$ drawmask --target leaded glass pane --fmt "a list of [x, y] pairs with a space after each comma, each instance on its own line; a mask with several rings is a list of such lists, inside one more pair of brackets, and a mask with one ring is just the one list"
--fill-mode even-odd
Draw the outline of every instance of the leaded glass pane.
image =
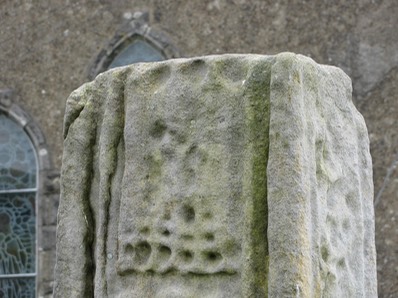
[[0, 279], [0, 298], [31, 298], [35, 297], [35, 277], [24, 277], [26, 278], [4, 279]]
[[0, 194], [0, 275], [12, 274], [35, 273], [36, 252], [35, 249], [36, 229], [35, 202], [35, 193], [25, 193], [19, 194], [14, 193], [10, 194]]
[[116, 67], [127, 65], [134, 63], [141, 62], [146, 62], [161, 61], [165, 59], [161, 52], [146, 42], [141, 40], [136, 40], [120, 53], [117, 55], [110, 65], [109, 69]]
[[21, 126], [20, 126], [4, 114], [0, 112], [0, 190], [32, 188], [36, 188], [36, 161], [34, 148], [29, 138]]

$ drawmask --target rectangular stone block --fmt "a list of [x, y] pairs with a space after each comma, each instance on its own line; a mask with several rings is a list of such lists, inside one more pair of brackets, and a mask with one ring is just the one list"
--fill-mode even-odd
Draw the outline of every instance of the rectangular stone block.
[[45, 195], [42, 195], [42, 199], [40, 203], [40, 207], [39, 207], [43, 216], [42, 217], [42, 225], [45, 226], [56, 226], [57, 222], [57, 213], [59, 202], [59, 194], [55, 194], [47, 195], [49, 194]]
[[372, 173], [367, 134], [363, 119], [351, 102], [351, 81], [341, 70], [328, 66], [322, 66], [303, 56], [285, 53], [275, 56], [245, 55], [228, 55], [174, 60], [158, 63], [138, 64], [106, 72], [71, 94], [67, 104], [64, 132], [65, 138], [57, 239], [56, 296], [141, 297], [376, 297]]
[[56, 256], [55, 251], [51, 250], [47, 251], [41, 251], [39, 252], [40, 256], [39, 259], [40, 261], [39, 266], [39, 270], [40, 274], [38, 276], [39, 283], [42, 284], [42, 282], [50, 282], [53, 280], [54, 274], [54, 265], [56, 261]]
[[41, 250], [46, 251], [50, 250], [54, 250], [56, 241], [56, 229], [55, 225], [51, 226], [42, 225], [41, 227], [40, 248]]

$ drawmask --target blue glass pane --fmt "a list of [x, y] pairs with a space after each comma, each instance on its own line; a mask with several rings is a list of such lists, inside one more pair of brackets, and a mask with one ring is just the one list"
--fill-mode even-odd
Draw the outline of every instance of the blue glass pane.
[[16, 123], [4, 114], [0, 113], [0, 190], [18, 189], [27, 188], [36, 188], [36, 161], [34, 148], [29, 138], [21, 126]]
[[35, 193], [24, 193], [20, 194], [0, 194], [0, 274], [10, 274], [35, 273], [36, 252], [35, 249], [36, 227], [35, 204]]
[[133, 63], [142, 62], [147, 62], [160, 61], [165, 60], [161, 52], [156, 49], [148, 43], [141, 40], [137, 40], [131, 44], [125, 49], [117, 55], [110, 65], [108, 69], [121, 66], [128, 65]]
[[5, 279], [0, 279], [0, 298], [6, 297], [9, 298], [31, 298], [35, 297], [35, 277], [25, 277], [27, 278]]

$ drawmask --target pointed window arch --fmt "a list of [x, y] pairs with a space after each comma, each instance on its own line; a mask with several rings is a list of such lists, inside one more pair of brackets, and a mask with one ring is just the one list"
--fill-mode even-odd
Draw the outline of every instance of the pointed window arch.
[[112, 68], [139, 62], [149, 62], [160, 61], [168, 59], [181, 57], [179, 53], [164, 34], [148, 26], [148, 13], [136, 12], [131, 20], [120, 28], [112, 40], [100, 52], [95, 58], [89, 69], [89, 78], [94, 79], [100, 73]]
[[32, 142], [23, 127], [0, 110], [0, 297], [34, 297], [36, 290], [37, 254], [37, 193], [38, 165], [36, 153]]
[[141, 62], [149, 62], [160, 61], [165, 60], [165, 58], [161, 51], [157, 49], [144, 39], [140, 38], [136, 38], [136, 39], [123, 49], [120, 53], [116, 55], [111, 63], [108, 68], [109, 69], [116, 67], [127, 65], [134, 63]]
[[0, 89], [0, 297], [40, 297], [48, 295], [52, 292], [53, 270], [55, 258], [55, 239], [56, 217], [59, 194], [59, 171], [53, 167], [45, 138], [40, 128], [33, 119], [17, 103], [19, 99], [15, 92], [9, 89]]

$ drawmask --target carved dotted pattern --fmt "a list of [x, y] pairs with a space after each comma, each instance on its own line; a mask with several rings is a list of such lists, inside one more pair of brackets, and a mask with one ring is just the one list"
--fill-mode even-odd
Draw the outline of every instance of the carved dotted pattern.
[[236, 258], [239, 254], [240, 248], [235, 239], [224, 230], [211, 210], [206, 210], [198, 204], [190, 204], [173, 201], [174, 202], [163, 203], [163, 212], [153, 225], [147, 225], [148, 221], [142, 221], [142, 225], [138, 227], [133, 231], [131, 240], [123, 244], [119, 261], [119, 274], [128, 274], [132, 272], [152, 272], [165, 273], [173, 271], [178, 271], [182, 273], [213, 274], [219, 272], [233, 274], [237, 271]]
[[[126, 221], [119, 222], [120, 243], [118, 250], [117, 271], [122, 275], [138, 272], [148, 272], [165, 273], [175, 271], [181, 273], [207, 274], [222, 273], [235, 274], [240, 266], [240, 243], [236, 240], [235, 231], [227, 230], [232, 226], [227, 222], [232, 219], [227, 214], [229, 209], [224, 207], [231, 199], [219, 195], [200, 195], [214, 192], [197, 182], [206, 175], [217, 175], [221, 170], [221, 166], [217, 164], [212, 164], [212, 158], [206, 150], [198, 145], [195, 139], [172, 125], [168, 124], [166, 120], [159, 118], [147, 126], [149, 138], [146, 139], [148, 149], [142, 155], [148, 166], [146, 170], [135, 173], [135, 179], [142, 179], [144, 187], [136, 197], [123, 197], [125, 204], [121, 212]], [[175, 190], [171, 192], [170, 187], [177, 184], [186, 189], [190, 189], [191, 194]], [[193, 134], [205, 137], [206, 131], [199, 130]], [[162, 77], [168, 78], [169, 73], [163, 69]], [[173, 197], [172, 193], [180, 193], [181, 197]], [[156, 190], [162, 187], [168, 190], [163, 192]], [[192, 126], [196, 120], [189, 120]], [[217, 209], [220, 214], [212, 213]], [[207, 173], [211, 168], [211, 174]]]

